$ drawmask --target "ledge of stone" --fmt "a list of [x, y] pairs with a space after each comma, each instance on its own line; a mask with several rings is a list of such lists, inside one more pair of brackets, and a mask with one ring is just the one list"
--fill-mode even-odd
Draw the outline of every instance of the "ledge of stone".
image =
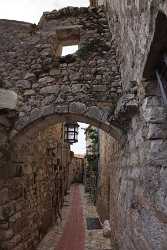
[[127, 125], [131, 119], [133, 115], [137, 113], [139, 107], [137, 98], [135, 94], [124, 94], [119, 100], [116, 107], [114, 115], [114, 119], [115, 121], [119, 121], [119, 124], [122, 124], [124, 127], [126, 122]]

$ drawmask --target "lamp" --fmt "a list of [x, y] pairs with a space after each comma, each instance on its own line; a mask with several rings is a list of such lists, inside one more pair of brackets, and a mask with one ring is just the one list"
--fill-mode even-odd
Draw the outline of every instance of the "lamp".
[[77, 122], [67, 122], [69, 123], [65, 123], [64, 128], [64, 141], [70, 144], [72, 144], [78, 142], [78, 130], [79, 126]]

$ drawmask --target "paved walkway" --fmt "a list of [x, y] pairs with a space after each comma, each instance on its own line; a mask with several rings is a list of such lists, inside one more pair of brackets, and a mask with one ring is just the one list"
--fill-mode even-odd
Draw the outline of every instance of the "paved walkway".
[[103, 237], [103, 230], [87, 230], [86, 219], [88, 217], [98, 217], [96, 210], [89, 198], [89, 194], [85, 194], [83, 185], [72, 185], [69, 195], [65, 197], [65, 201], [64, 206], [62, 211], [62, 215], [63, 221], [61, 221], [51, 229], [38, 246], [37, 250], [111, 250], [110, 244], [110, 240]]
[[83, 209], [81, 203], [80, 189], [79, 185], [73, 185], [72, 188], [72, 195], [73, 193], [72, 200], [71, 211], [70, 211], [68, 219], [66, 224], [64, 228], [64, 231], [60, 240], [56, 248], [56, 250], [84, 250], [85, 238], [84, 218], [83, 217]]

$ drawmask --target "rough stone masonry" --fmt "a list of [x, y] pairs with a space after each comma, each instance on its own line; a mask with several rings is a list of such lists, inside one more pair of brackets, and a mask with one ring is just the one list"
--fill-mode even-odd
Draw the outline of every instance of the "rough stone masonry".
[[[166, 197], [167, 191], [166, 187], [167, 137], [167, 111], [166, 107], [163, 103], [162, 96], [158, 83], [155, 77], [155, 71], [159, 64], [163, 55], [166, 51], [167, 7], [166, 1], [151, 1], [141, 0], [135, 1], [107, 0], [102, 2], [104, 3], [113, 39], [117, 48], [117, 59], [120, 63], [120, 68], [123, 90], [123, 94], [117, 104], [116, 112], [119, 118], [120, 122], [126, 120], [127, 116], [131, 115], [127, 128], [127, 136], [124, 146], [120, 148], [114, 140], [110, 138], [106, 138], [104, 144], [108, 152], [108, 158], [111, 162], [109, 169], [110, 175], [110, 219], [112, 227], [112, 241], [115, 249], [128, 250], [138, 249], [161, 250], [167, 249], [167, 202]], [[127, 102], [128, 97], [135, 93], [136, 111], [128, 113], [127, 106], [121, 105]]]
[[[114, 249], [129, 250], [166, 250], [167, 234], [167, 217], [166, 180], [167, 170], [166, 166], [167, 154], [167, 113], [166, 106], [163, 105], [161, 93], [154, 73], [162, 55], [166, 50], [166, 35], [162, 35], [166, 25], [167, 1], [159, 0], [140, 0], [133, 1], [109, 0], [104, 2], [106, 11], [104, 12], [102, 7], [96, 8], [68, 8], [43, 14], [38, 26], [26, 23], [4, 20], [0, 20], [0, 75], [1, 87], [15, 92], [18, 98], [17, 107], [11, 106], [1, 109], [1, 164], [4, 168], [10, 164], [10, 156], [13, 151], [10, 141], [15, 136], [21, 136], [33, 127], [38, 129], [39, 124], [49, 125], [53, 118], [66, 119], [70, 118], [90, 122], [110, 133], [115, 139], [107, 138], [106, 143], [111, 145], [107, 148], [108, 155], [113, 155], [110, 167], [110, 204], [109, 213], [112, 229], [112, 241]], [[79, 44], [79, 49], [76, 54], [64, 57], [59, 56], [63, 45]], [[163, 43], [157, 37], [163, 38]]]
[[[49, 13], [44, 13], [40, 21], [38, 26], [26, 23], [0, 20], [0, 32], [1, 36], [0, 47], [1, 63], [0, 67], [1, 77], [1, 87], [14, 90], [18, 96], [18, 103], [19, 115], [15, 124], [15, 133], [20, 130], [28, 126], [33, 122], [53, 114], [65, 114], [72, 113], [90, 119], [95, 120], [111, 131], [109, 119], [112, 119], [115, 104], [122, 92], [122, 87], [118, 65], [114, 46], [104, 12], [102, 8], [78, 8], [68, 7], [59, 11], [55, 10]], [[72, 45], [79, 44], [79, 50], [73, 55], [69, 55], [65, 57], [61, 57], [61, 50], [64, 45]]]

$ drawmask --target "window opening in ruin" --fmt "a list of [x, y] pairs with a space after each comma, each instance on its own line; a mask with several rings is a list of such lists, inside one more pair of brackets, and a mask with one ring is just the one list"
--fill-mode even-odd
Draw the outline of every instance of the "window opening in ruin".
[[73, 45], [71, 46], [63, 46], [62, 51], [62, 56], [65, 56], [69, 54], [74, 54], [78, 49], [78, 45]]
[[164, 54], [156, 70], [156, 77], [159, 85], [162, 98], [163, 104], [167, 105], [167, 55], [165, 54]]

